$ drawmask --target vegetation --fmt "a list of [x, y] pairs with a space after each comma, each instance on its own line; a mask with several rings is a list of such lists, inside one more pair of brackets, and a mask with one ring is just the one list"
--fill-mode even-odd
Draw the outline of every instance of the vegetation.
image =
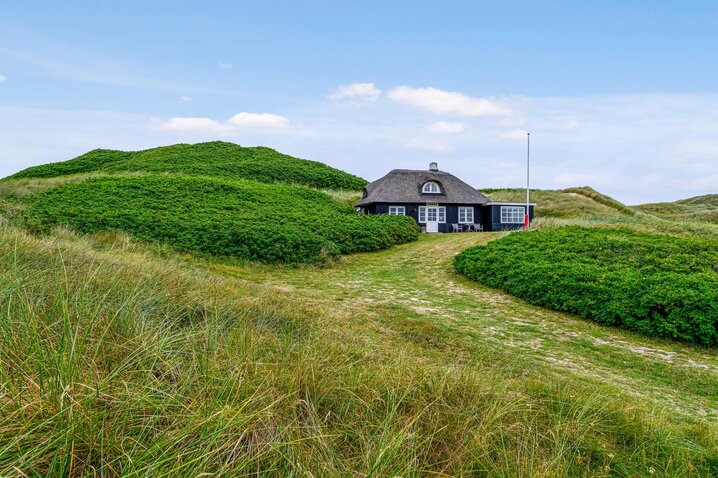
[[376, 250], [416, 239], [419, 231], [415, 223], [410, 217], [356, 215], [351, 207], [340, 205], [325, 194], [305, 187], [262, 184], [250, 181], [231, 181], [201, 177], [190, 177], [159, 175], [143, 175], [126, 177], [108, 176], [67, 183], [53, 189], [27, 197], [26, 224], [34, 231], [47, 232], [52, 226], [65, 225], [84, 233], [117, 230], [127, 231], [141, 238], [165, 243], [186, 251], [223, 256], [237, 256], [264, 262], [309, 263], [354, 252]]
[[689, 342], [712, 345], [718, 344], [718, 246], [715, 241], [639, 233], [624, 229], [566, 227], [512, 235], [484, 246], [469, 248], [455, 259], [456, 269], [470, 278], [504, 290], [533, 304], [576, 314], [588, 319], [653, 336], [669, 337]]
[[[718, 195], [706, 195], [668, 203], [645, 204], [636, 206], [627, 206], [614, 199], [600, 193], [589, 187], [576, 187], [560, 190], [531, 190], [531, 202], [537, 202], [536, 215], [543, 225], [562, 225], [576, 223], [587, 225], [586, 221], [595, 221], [601, 223], [614, 223], [653, 229], [658, 231], [665, 230], [677, 232], [689, 230], [689, 234], [709, 235], [716, 236], [710, 231], [718, 231], [709, 224], [718, 224]], [[495, 201], [525, 201], [525, 189], [485, 189], [481, 190]]]
[[589, 198], [598, 203], [621, 212], [623, 214], [630, 216], [634, 215], [635, 213], [631, 208], [614, 199], [599, 192], [588, 186], [576, 187], [564, 189], [562, 192], [569, 194], [573, 194]]
[[177, 174], [232, 179], [247, 179], [267, 183], [277, 182], [303, 185], [320, 189], [347, 190], [360, 190], [368, 181], [358, 177], [330, 167], [322, 163], [295, 158], [266, 147], [244, 147], [231, 143], [216, 141], [191, 145], [181, 144], [133, 152], [97, 149], [69, 161], [43, 165], [29, 168], [13, 175], [11, 179], [43, 178], [101, 172], [108, 173], [140, 172]]
[[718, 224], [718, 194], [712, 194], [671, 202], [647, 204], [635, 206], [637, 210], [669, 220], [678, 220], [682, 221], [691, 220], [696, 221], [709, 222]]
[[715, 385], [716, 358], [679, 344], [666, 344], [576, 322], [569, 317], [532, 307], [450, 274], [451, 255], [472, 243], [497, 237], [489, 234], [462, 234], [422, 237], [420, 241], [377, 253], [352, 255], [335, 268], [283, 268], [231, 262], [181, 260], [170, 252], [138, 243], [122, 233], [79, 237], [62, 229], [42, 239], [0, 224], [0, 391], [0, 474], [4, 476], [313, 476], [710, 476], [718, 468], [716, 421], [718, 394]]
[[[597, 192], [588, 187], [560, 190], [530, 190], [531, 201], [536, 203], [536, 217], [569, 218], [583, 218], [594, 217], [609, 218], [631, 216], [635, 214], [633, 210], [615, 200]], [[524, 202], [526, 198], [526, 189], [484, 189], [483, 191], [492, 201]]]
[[[454, 255], [470, 246], [500, 238], [500, 233], [418, 236], [410, 218], [356, 216], [351, 208], [360, 188], [305, 182], [318, 189], [274, 183], [295, 183], [291, 176], [275, 178], [273, 161], [248, 181], [246, 170], [164, 161], [161, 153], [140, 167], [134, 152], [100, 159], [87, 157], [84, 166], [47, 166], [48, 177], [27, 176], [0, 181], [0, 476], [597, 476], [645, 476], [700, 477], [718, 474], [718, 358], [704, 348], [606, 327], [529, 304], [456, 274], [451, 266]], [[671, 232], [718, 237], [718, 226], [693, 222], [689, 228], [642, 213], [631, 216], [578, 193], [546, 193], [560, 195], [555, 210], [581, 201], [582, 212], [537, 220], [542, 233], [569, 222], [645, 232], [672, 226]], [[368, 254], [355, 253], [325, 267], [290, 267], [256, 262], [318, 262], [345, 252], [370, 251], [407, 241], [411, 242]], [[693, 263], [671, 256], [667, 260], [699, 269], [708, 260], [701, 242]]]

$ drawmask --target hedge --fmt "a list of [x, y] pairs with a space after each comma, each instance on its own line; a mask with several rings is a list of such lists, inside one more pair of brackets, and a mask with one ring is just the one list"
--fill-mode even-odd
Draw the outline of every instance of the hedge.
[[624, 229], [571, 227], [516, 233], [484, 245], [468, 248], [455, 258], [455, 269], [470, 278], [489, 286], [502, 289], [533, 304], [578, 315], [584, 318], [653, 336], [666, 337], [699, 344], [718, 345], [718, 244], [711, 240], [642, 233]]
[[142, 238], [172, 245], [179, 249], [197, 253], [224, 256], [237, 256], [268, 263], [311, 263], [353, 252], [372, 251], [418, 239], [418, 229], [413, 219], [406, 217], [357, 215], [351, 207], [338, 204], [324, 193], [303, 186], [270, 185], [247, 181], [232, 181], [199, 177], [159, 175], [126, 177], [111, 176], [88, 179], [78, 183], [69, 183], [49, 191], [32, 196], [24, 218], [29, 229], [42, 232], [55, 225], [67, 225], [83, 233], [92, 233], [107, 230], [123, 230]]

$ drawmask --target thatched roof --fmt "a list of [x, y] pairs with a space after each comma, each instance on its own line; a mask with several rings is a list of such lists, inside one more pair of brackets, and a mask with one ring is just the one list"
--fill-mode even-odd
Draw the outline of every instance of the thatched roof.
[[[458, 178], [446, 172], [435, 170], [411, 170], [395, 169], [383, 177], [367, 185], [364, 189], [364, 196], [355, 206], [363, 206], [374, 203], [420, 203], [461, 204], [488, 204], [488, 198], [480, 192]], [[422, 187], [428, 181], [434, 181], [438, 183], [441, 189], [441, 194], [422, 193]]]

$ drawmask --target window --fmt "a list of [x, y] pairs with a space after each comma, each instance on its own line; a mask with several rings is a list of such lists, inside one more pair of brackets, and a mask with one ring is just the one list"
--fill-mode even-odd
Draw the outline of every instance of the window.
[[405, 215], [405, 206], [389, 206], [389, 215]]
[[459, 207], [458, 209], [459, 219], [459, 223], [464, 224], [474, 224], [474, 207]]
[[419, 223], [435, 222], [442, 223], [446, 223], [445, 215], [446, 208], [443, 206], [419, 206]]
[[524, 223], [525, 213], [525, 207], [521, 206], [501, 206], [501, 223], [520, 224]]
[[441, 193], [441, 190], [437, 182], [429, 181], [424, 184], [422, 188], [422, 192], [425, 193], [433, 194], [437, 194]]

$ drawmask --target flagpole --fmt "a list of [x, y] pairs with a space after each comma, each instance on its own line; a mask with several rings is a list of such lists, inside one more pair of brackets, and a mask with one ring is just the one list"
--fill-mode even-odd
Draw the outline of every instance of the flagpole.
[[527, 172], [526, 176], [527, 180], [526, 185], [526, 201], [525, 222], [524, 220], [525, 229], [528, 230], [530, 226], [530, 208], [529, 204], [530, 198], [530, 139], [530, 132], [527, 132]]

